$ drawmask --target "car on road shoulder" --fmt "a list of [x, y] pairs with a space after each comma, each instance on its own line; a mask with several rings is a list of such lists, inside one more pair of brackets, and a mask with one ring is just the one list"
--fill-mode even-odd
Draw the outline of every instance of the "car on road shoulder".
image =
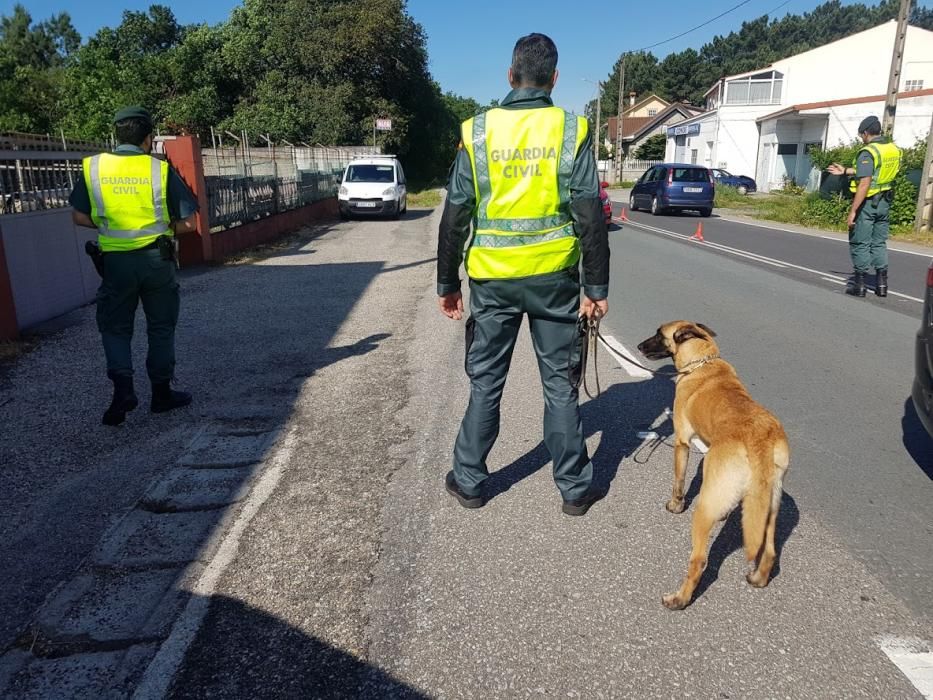
[[916, 369], [912, 392], [912, 397], [919, 417], [928, 432], [933, 436], [933, 260], [927, 272], [925, 299], [920, 329], [917, 334], [915, 358], [916, 358]]
[[647, 170], [639, 179], [631, 190], [629, 205], [632, 210], [648, 210], [656, 216], [667, 212], [690, 210], [697, 211], [704, 217], [710, 216], [714, 207], [715, 189], [712, 173], [708, 168], [699, 165], [678, 163], [663, 163]]
[[345, 170], [338, 192], [338, 204], [341, 218], [346, 219], [354, 215], [386, 215], [397, 219], [407, 211], [407, 189], [405, 175], [401, 164], [394, 155], [377, 155], [353, 159]]
[[611, 201], [607, 191], [609, 183], [604, 181], [600, 183], [600, 198], [601, 202], [606, 225], [610, 227], [612, 216], [612, 212]]
[[741, 194], [753, 193], [757, 191], [757, 183], [753, 178], [742, 175], [734, 175], [723, 169], [714, 168], [712, 172], [714, 180], [717, 185], [723, 185], [733, 187]]

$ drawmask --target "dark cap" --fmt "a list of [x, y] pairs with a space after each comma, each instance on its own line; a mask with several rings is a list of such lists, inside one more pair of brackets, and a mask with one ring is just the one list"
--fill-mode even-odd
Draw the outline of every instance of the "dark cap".
[[140, 106], [127, 106], [117, 111], [114, 117], [114, 124], [129, 119], [141, 119], [146, 121], [151, 127], [153, 123], [152, 117], [148, 110]]
[[858, 133], [861, 134], [867, 131], [880, 133], [881, 128], [881, 124], [879, 120], [876, 116], [869, 116], [862, 120], [858, 127]]

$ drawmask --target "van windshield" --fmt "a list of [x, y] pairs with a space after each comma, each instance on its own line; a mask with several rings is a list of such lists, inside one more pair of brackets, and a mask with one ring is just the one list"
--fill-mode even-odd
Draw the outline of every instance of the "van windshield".
[[346, 178], [346, 182], [373, 183], [394, 183], [394, 165], [373, 165], [361, 164], [359, 165], [351, 165], [348, 170]]
[[674, 168], [672, 180], [676, 182], [708, 182], [709, 180], [706, 169], [698, 168]]

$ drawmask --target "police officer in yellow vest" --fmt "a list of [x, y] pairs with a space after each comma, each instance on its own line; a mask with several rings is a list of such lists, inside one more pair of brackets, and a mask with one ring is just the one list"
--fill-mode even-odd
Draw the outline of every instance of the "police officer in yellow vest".
[[881, 297], [887, 296], [888, 286], [888, 258], [886, 244], [889, 232], [889, 212], [893, 194], [893, 183], [900, 169], [901, 150], [881, 136], [881, 124], [877, 117], [871, 116], [863, 120], [858, 127], [860, 137], [866, 146], [857, 153], [855, 168], [847, 168], [839, 164], [833, 164], [827, 170], [834, 175], [851, 174], [850, 189], [854, 196], [848, 218], [849, 244], [854, 270], [853, 277], [845, 292], [860, 297], [866, 296], [865, 275], [871, 265], [876, 271], [875, 294]]
[[97, 295], [97, 321], [106, 356], [108, 375], [114, 385], [113, 400], [101, 419], [104, 425], [119, 425], [139, 403], [134, 389], [131, 346], [136, 308], [141, 300], [147, 321], [148, 341], [147, 371], [152, 385], [151, 411], [157, 414], [191, 404], [191, 394], [171, 389], [175, 365], [174, 336], [179, 310], [179, 286], [175, 278], [174, 234], [196, 229], [197, 201], [180, 177], [167, 163], [151, 156], [153, 123], [149, 112], [140, 107], [127, 107], [116, 113], [114, 124], [118, 146], [113, 153], [100, 154], [83, 160], [83, 176], [70, 196], [76, 225], [97, 229], [102, 259], [102, 282]]
[[[592, 486], [593, 470], [584, 440], [576, 389], [569, 375], [580, 360], [577, 326], [578, 315], [597, 317], [607, 314], [609, 259], [607, 232], [599, 197], [599, 185], [587, 121], [552, 105], [550, 94], [557, 79], [557, 49], [550, 37], [532, 33], [516, 42], [508, 77], [512, 90], [499, 107], [478, 115], [462, 124], [462, 143], [449, 177], [447, 201], [440, 225], [438, 249], [438, 291], [441, 312], [452, 319], [462, 319], [463, 305], [458, 271], [462, 259], [470, 282], [470, 317], [467, 322], [465, 368], [471, 382], [470, 401], [455, 445], [452, 471], [447, 474], [446, 490], [467, 508], [484, 506], [483, 485], [488, 476], [486, 459], [499, 432], [499, 404], [522, 317], [527, 314], [545, 395], [544, 440], [552, 458], [554, 478], [563, 499], [563, 513], [581, 516], [603, 495]], [[463, 249], [472, 225], [473, 235], [464, 259]], [[582, 254], [583, 298], [579, 270]]]

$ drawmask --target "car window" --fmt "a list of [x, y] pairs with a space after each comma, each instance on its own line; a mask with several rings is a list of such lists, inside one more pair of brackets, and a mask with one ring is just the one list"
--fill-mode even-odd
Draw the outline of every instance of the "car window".
[[673, 176], [672, 180], [675, 182], [708, 182], [708, 177], [707, 170], [702, 168], [673, 168]]
[[646, 174], [645, 182], [652, 182], [660, 179], [660, 174], [662, 170], [661, 166], [656, 166], [650, 170]]
[[394, 179], [394, 165], [375, 165], [359, 164], [349, 166], [346, 178], [347, 182], [372, 183], [393, 183]]

